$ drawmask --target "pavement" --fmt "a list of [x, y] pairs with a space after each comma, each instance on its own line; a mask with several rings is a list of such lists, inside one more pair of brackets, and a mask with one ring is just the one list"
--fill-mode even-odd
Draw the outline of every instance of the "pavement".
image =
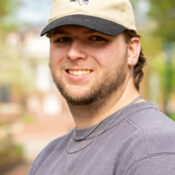
[[22, 146], [24, 150], [24, 156], [25, 162], [19, 164], [13, 168], [11, 169], [9, 166], [9, 171], [4, 174], [0, 174], [3, 175], [27, 175], [28, 173], [29, 168], [36, 157], [39, 153], [50, 141], [67, 133], [74, 127], [73, 121], [71, 117], [71, 116], [64, 114], [65, 115], [55, 116], [40, 116], [35, 118], [34, 122], [28, 123], [26, 123], [16, 122], [11, 129], [11, 132], [13, 132], [13, 136], [15, 143], [22, 145]]
[[27, 175], [30, 167], [31, 165], [31, 163], [22, 163], [20, 164], [15, 167], [11, 169], [7, 172], [3, 174], [0, 175]]

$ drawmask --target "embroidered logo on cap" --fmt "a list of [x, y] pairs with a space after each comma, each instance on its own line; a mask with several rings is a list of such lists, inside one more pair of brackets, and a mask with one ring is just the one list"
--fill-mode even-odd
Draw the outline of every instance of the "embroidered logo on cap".
[[89, 2], [89, 0], [68, 0], [71, 2], [77, 2], [81, 5], [86, 4], [86, 6]]

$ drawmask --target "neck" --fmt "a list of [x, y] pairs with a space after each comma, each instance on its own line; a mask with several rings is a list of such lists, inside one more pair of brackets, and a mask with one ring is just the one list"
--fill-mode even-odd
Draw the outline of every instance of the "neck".
[[72, 114], [73, 118], [77, 128], [80, 129], [87, 128], [93, 126], [97, 124], [106, 118], [111, 114], [115, 112], [129, 103], [135, 98], [139, 95], [138, 91], [135, 89], [132, 78], [128, 78], [130, 79], [126, 79], [126, 80], [122, 87], [118, 88], [120, 89], [112, 93], [107, 97], [104, 99], [102, 99], [89, 105], [85, 105], [79, 106], [73, 105], [68, 103], [68, 105]]

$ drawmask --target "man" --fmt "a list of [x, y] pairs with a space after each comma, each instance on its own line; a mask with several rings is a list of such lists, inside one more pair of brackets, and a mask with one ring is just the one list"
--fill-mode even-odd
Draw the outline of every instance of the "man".
[[141, 50], [141, 46], [139, 36], [136, 31], [133, 11], [129, 0], [95, 0], [83, 1], [53, 0], [51, 14], [49, 23], [42, 32], [41, 35], [47, 34], [50, 39], [50, 66], [52, 75], [55, 83], [67, 102], [75, 122], [76, 128], [68, 134], [51, 142], [39, 155], [34, 162], [30, 170], [29, 175], [131, 175], [175, 175], [175, 124], [166, 116], [159, 111], [156, 106], [143, 100], [139, 94], [139, 84], [143, 76], [142, 68], [146, 60]]

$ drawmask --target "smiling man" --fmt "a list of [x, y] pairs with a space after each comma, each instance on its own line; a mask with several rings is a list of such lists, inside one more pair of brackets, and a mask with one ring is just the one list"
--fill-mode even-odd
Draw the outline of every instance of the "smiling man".
[[166, 116], [160, 112], [156, 106], [149, 102], [146, 102], [139, 94], [139, 85], [143, 75], [143, 69], [146, 59], [141, 50], [141, 46], [139, 36], [136, 31], [134, 16], [130, 2], [127, 0], [110, 0], [106, 1], [98, 0], [81, 1], [53, 0], [49, 23], [43, 30], [41, 35], [47, 35], [50, 39], [50, 67], [54, 82], [66, 100], [73, 117], [76, 127], [68, 134], [51, 142], [39, 155], [34, 162], [30, 170], [29, 175], [131, 175], [175, 175], [175, 124]]

